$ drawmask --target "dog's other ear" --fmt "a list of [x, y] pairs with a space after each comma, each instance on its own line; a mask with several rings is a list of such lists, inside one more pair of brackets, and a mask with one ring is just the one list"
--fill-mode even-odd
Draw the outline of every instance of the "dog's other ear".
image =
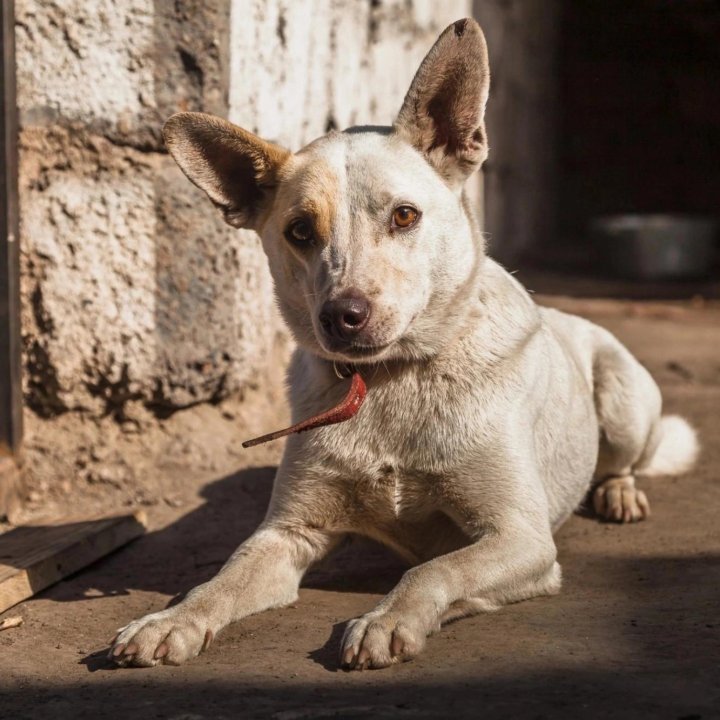
[[172, 156], [188, 178], [206, 193], [214, 204], [222, 211], [225, 221], [232, 226], [255, 229], [264, 208], [268, 207], [278, 180], [278, 171], [290, 156], [290, 152], [220, 118], [202, 113], [177, 113], [168, 120], [162, 130], [165, 142]]
[[474, 20], [466, 18], [453, 23], [442, 33], [421, 64], [414, 78], [395, 123], [396, 132], [425, 155], [438, 172], [452, 185], [459, 185], [480, 166], [487, 156], [488, 148], [484, 123], [484, 113], [489, 91], [490, 76], [487, 49], [481, 28]]

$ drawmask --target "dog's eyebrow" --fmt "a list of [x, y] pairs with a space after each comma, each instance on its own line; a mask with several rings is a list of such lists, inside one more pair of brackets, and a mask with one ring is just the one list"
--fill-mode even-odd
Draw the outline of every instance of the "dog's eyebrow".
[[406, 194], [400, 194], [387, 190], [377, 190], [370, 192], [364, 188], [356, 192], [353, 198], [352, 205], [356, 207], [362, 207], [371, 213], [375, 215], [388, 212], [399, 205], [408, 204], [414, 205], [416, 203]]
[[391, 192], [384, 191], [372, 193], [365, 196], [364, 203], [370, 212], [375, 213], [379, 213], [387, 210], [390, 205], [392, 205], [395, 197]]
[[319, 201], [313, 198], [303, 198], [291, 205], [284, 214], [285, 220], [288, 221], [299, 216], [304, 216], [308, 218], [312, 221], [316, 233], [320, 239], [324, 240], [330, 237], [332, 227], [333, 209], [332, 202], [328, 199], [323, 198]]

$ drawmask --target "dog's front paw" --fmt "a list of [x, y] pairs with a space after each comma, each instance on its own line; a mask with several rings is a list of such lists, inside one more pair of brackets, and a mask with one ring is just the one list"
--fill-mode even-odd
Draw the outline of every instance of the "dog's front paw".
[[148, 615], [120, 629], [111, 644], [109, 658], [119, 665], [149, 667], [159, 664], [178, 665], [194, 657], [209, 647], [213, 639], [213, 632], [203, 617], [179, 606]]
[[414, 658], [424, 647], [427, 633], [416, 623], [407, 618], [389, 613], [369, 613], [364, 616], [350, 621], [347, 626], [342, 640], [340, 657], [342, 666], [347, 669], [373, 669], [384, 668], [398, 662], [402, 662]]

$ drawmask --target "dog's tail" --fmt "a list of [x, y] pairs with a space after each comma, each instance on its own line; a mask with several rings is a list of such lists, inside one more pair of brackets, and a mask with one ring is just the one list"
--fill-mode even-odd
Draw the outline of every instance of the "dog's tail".
[[674, 415], [669, 415], [661, 417], [659, 429], [660, 438], [654, 453], [635, 469], [635, 474], [642, 477], [648, 477], [662, 475], [680, 475], [690, 470], [696, 462], [699, 452], [699, 444], [696, 431], [684, 418]]

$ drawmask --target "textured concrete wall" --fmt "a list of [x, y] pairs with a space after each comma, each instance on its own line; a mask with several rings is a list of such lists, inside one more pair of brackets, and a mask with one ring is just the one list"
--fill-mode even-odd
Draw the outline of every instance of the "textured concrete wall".
[[203, 110], [223, 115], [295, 149], [328, 129], [358, 122], [390, 122], [417, 65], [442, 27], [470, 11], [467, 0], [399, 2], [238, 0], [98, 0], [90, 4], [79, 0], [17, 0], [18, 99], [21, 125], [21, 226], [27, 406], [37, 415], [49, 418], [73, 409], [123, 420], [133, 402], [161, 415], [263, 382], [265, 368], [281, 365], [288, 345], [272, 303], [271, 284], [256, 237], [224, 227], [200, 192], [191, 186], [163, 151], [159, 132], [164, 119], [177, 110]]
[[555, 189], [557, 86], [556, 60], [560, 5], [558, 0], [474, 0], [473, 12], [487, 34], [492, 78], [487, 122], [490, 154], [485, 166], [485, 229], [489, 234], [492, 254], [510, 266], [525, 258], [531, 257], [554, 233], [556, 193]]

